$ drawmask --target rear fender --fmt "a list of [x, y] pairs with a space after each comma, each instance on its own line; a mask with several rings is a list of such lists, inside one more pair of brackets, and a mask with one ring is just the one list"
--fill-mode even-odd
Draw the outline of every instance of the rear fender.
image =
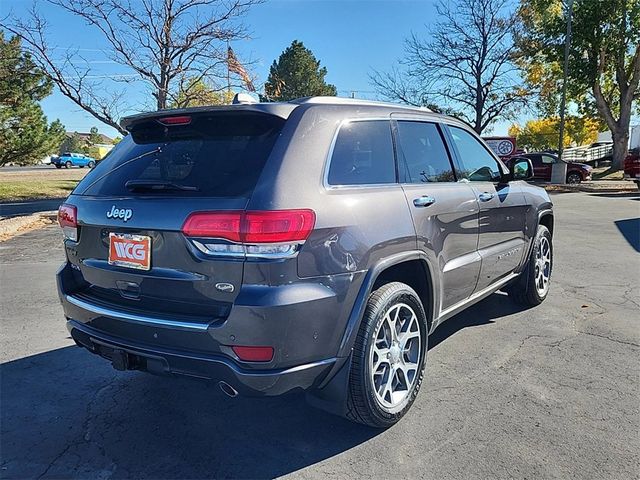
[[428, 270], [429, 274], [428, 283], [431, 300], [425, 308], [431, 331], [434, 327], [434, 312], [438, 308], [436, 292], [439, 288], [439, 279], [434, 273], [426, 252], [416, 250], [405, 252], [382, 259], [368, 271], [359, 292], [348, 320], [337, 356], [338, 360], [317, 389], [308, 392], [307, 397], [310, 404], [317, 407], [335, 414], [344, 416], [347, 412], [347, 405], [346, 401], [348, 393], [349, 377], [353, 346], [363, 318], [368, 299], [371, 294], [376, 281], [380, 274], [390, 267], [407, 261], [416, 260], [422, 261]]

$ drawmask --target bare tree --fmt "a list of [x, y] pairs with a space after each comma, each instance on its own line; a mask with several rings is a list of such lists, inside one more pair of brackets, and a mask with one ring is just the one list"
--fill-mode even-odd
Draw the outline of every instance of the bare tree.
[[405, 42], [405, 56], [400, 62], [401, 68], [396, 68], [388, 72], [373, 72], [370, 77], [372, 83], [380, 94], [391, 99], [414, 105], [426, 105], [430, 102], [442, 104], [459, 115], [474, 127], [476, 132], [481, 133], [499, 118], [510, 118], [514, 111], [524, 103], [528, 93], [519, 84], [518, 70], [512, 62], [513, 41], [512, 36], [516, 16], [508, 10], [508, 0], [458, 0], [451, 2], [442, 0], [437, 6], [438, 19], [429, 32], [428, 39], [423, 39], [413, 32]]
[[0, 26], [21, 38], [25, 47], [32, 55], [34, 60], [56, 84], [62, 93], [96, 118], [124, 133], [118, 122], [126, 97], [122, 88], [117, 88], [118, 83], [142, 82], [154, 98], [157, 109], [164, 109], [179, 94], [188, 94], [191, 85], [197, 85], [200, 80], [227, 83], [228, 73], [227, 64], [228, 42], [246, 37], [246, 31], [240, 19], [250, 7], [262, 0], [45, 0], [51, 4], [83, 19], [105, 39], [110, 48], [104, 52], [113, 61], [127, 68], [128, 74], [113, 78], [95, 75], [90, 66], [79, 54], [79, 49], [66, 49], [62, 55], [47, 40], [47, 23], [34, 5], [27, 20], [13, 18], [3, 20]]

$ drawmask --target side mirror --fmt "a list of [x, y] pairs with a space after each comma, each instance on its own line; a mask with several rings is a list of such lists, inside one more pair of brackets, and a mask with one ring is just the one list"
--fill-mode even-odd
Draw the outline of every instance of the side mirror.
[[510, 174], [512, 180], [528, 180], [533, 178], [533, 166], [531, 160], [523, 158], [519, 158], [514, 161], [510, 164]]

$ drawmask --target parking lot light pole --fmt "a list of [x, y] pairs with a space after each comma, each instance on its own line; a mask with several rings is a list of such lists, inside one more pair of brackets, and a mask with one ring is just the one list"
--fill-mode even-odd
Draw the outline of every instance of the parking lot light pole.
[[573, 0], [568, 0], [567, 9], [567, 20], [564, 55], [563, 80], [560, 108], [560, 121], [559, 132], [558, 155], [561, 159], [563, 151], [563, 140], [565, 125], [566, 95], [568, 76], [569, 57], [571, 42], [571, 37], [573, 5]]

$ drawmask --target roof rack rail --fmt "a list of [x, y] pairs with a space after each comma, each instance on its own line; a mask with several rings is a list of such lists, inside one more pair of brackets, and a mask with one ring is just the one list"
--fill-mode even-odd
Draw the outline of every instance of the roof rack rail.
[[290, 103], [301, 104], [322, 104], [345, 105], [365, 105], [376, 106], [397, 107], [405, 109], [410, 109], [425, 112], [432, 112], [432, 110], [425, 107], [419, 107], [411, 105], [404, 105], [388, 102], [369, 100], [365, 100], [352, 98], [332, 96], [309, 96], [291, 100]]

